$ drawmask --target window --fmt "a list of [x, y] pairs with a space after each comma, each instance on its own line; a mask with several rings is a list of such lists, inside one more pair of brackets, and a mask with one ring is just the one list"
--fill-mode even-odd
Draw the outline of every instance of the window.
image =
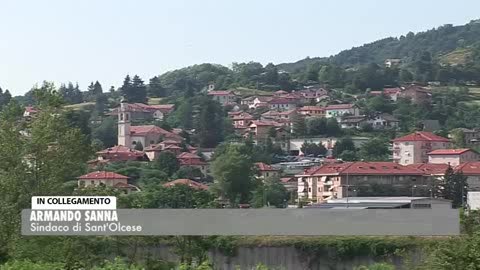
[[92, 185], [96, 184], [95, 183], [92, 179], [91, 184]]
[[128, 122], [129, 118], [129, 114], [126, 114], [125, 116], [125, 120], [127, 120]]
[[311, 188], [309, 186], [308, 191], [311, 192]]

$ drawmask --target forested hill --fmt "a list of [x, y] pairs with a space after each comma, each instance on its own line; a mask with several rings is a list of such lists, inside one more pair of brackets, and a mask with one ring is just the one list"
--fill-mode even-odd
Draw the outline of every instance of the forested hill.
[[351, 66], [362, 65], [374, 62], [381, 65], [387, 58], [400, 58], [405, 63], [411, 62], [418, 55], [426, 51], [430, 53], [433, 57], [441, 57], [451, 52], [461, 48], [468, 48], [476, 44], [480, 43], [480, 20], [475, 20], [465, 25], [455, 26], [448, 24], [427, 31], [414, 34], [410, 32], [397, 38], [391, 37], [383, 39], [357, 47], [343, 51], [334, 56], [322, 58], [308, 58], [292, 63], [285, 63], [277, 65], [278, 68], [289, 72], [297, 72], [316, 62], [329, 62], [336, 65], [343, 66]]

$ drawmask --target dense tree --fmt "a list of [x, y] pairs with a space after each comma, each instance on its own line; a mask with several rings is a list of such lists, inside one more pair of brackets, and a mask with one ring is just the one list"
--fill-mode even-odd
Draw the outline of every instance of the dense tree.
[[103, 89], [101, 85], [97, 80], [95, 83], [91, 82], [87, 89], [87, 91], [88, 95], [94, 97], [98, 95], [103, 93]]
[[357, 161], [358, 159], [357, 152], [352, 150], [345, 150], [343, 151], [342, 151], [339, 157], [341, 160], [346, 161]]
[[223, 198], [228, 200], [232, 206], [236, 205], [239, 203], [249, 203], [251, 193], [254, 188], [254, 173], [252, 159], [245, 153], [247, 153], [243, 146], [235, 145], [230, 145], [225, 148], [224, 153], [223, 153], [216, 157], [212, 164], [212, 169], [217, 193]]
[[180, 167], [179, 162], [176, 157], [175, 154], [169, 151], [162, 151], [159, 155], [159, 156], [153, 163], [153, 168], [156, 168], [163, 171], [164, 172], [169, 176], [173, 175]]
[[222, 141], [225, 132], [221, 129], [224, 127], [223, 110], [218, 102], [212, 100], [208, 98], [205, 98], [199, 103], [200, 111], [196, 125], [196, 139], [198, 143], [201, 147], [211, 148], [215, 147], [218, 143]]
[[28, 123], [29, 136], [22, 136], [20, 131], [26, 128], [2, 113], [0, 120], [0, 189], [1, 193], [0, 200], [0, 216], [9, 218], [0, 218], [0, 254], [10, 253], [9, 248], [21, 246], [19, 242], [11, 242], [19, 240], [20, 210], [29, 208], [31, 196], [40, 195], [59, 195], [66, 194], [65, 183], [84, 173], [86, 169], [85, 165], [91, 153], [85, 138], [79, 129], [70, 126], [61, 110], [54, 106], [58, 97], [56, 92], [44, 90], [39, 96], [42, 100], [37, 102], [42, 105], [42, 110], [35, 119]]
[[360, 159], [367, 161], [388, 161], [389, 155], [390, 155], [390, 151], [388, 147], [388, 141], [385, 140], [380, 138], [374, 138], [362, 144], [357, 154]]
[[105, 94], [101, 93], [99, 94], [97, 94], [95, 98], [95, 110], [99, 115], [103, 115], [107, 107], [108, 99], [108, 98]]
[[83, 97], [78, 85], [77, 83], [74, 87], [74, 85], [70, 82], [66, 87], [63, 83], [60, 87], [58, 91], [59, 93], [66, 103], [71, 104], [75, 104], [83, 102]]
[[285, 187], [283, 186], [278, 177], [268, 177], [258, 184], [256, 188], [253, 193], [252, 201], [251, 202], [253, 207], [273, 206], [279, 208], [284, 208], [289, 198], [289, 194]]
[[327, 132], [327, 119], [322, 117], [323, 118], [316, 117], [315, 118], [311, 118], [307, 120], [307, 125], [308, 135], [316, 136], [319, 135], [325, 135]]
[[480, 263], [478, 259], [478, 254], [480, 251], [480, 234], [477, 232], [470, 236], [462, 236], [449, 239], [445, 241], [441, 241], [427, 254], [427, 256], [420, 265], [421, 269], [449, 270], [454, 269], [480, 269]]
[[309, 143], [306, 141], [302, 144], [301, 149], [301, 150], [305, 156], [311, 155], [315, 156], [324, 155], [327, 153], [327, 149], [321, 143], [317, 144], [313, 143]]
[[92, 139], [94, 140], [96, 139], [102, 142], [103, 147], [108, 148], [106, 147], [111, 147], [115, 145], [117, 145], [117, 133], [118, 131], [117, 126], [116, 117], [105, 117], [100, 124], [95, 124], [92, 128]]
[[132, 80], [129, 75], [127, 75], [124, 80], [122, 87], [120, 88], [121, 92], [121, 93], [128, 102], [133, 103], [137, 102], [142, 103], [146, 103], [147, 99], [147, 89], [142, 79], [137, 75], [135, 75]]
[[462, 207], [466, 203], [466, 199], [468, 191], [468, 187], [467, 178], [460, 172], [455, 172], [451, 166], [446, 170], [443, 181], [437, 190], [436, 189], [437, 194], [444, 198], [452, 201], [452, 206], [455, 208]]
[[341, 156], [342, 153], [347, 150], [351, 151], [356, 152], [356, 149], [354, 144], [351, 138], [349, 137], [346, 137], [342, 138], [335, 143], [333, 150], [333, 154], [336, 158], [337, 157]]
[[293, 123], [293, 127], [292, 125], [293, 133], [297, 136], [303, 136], [307, 134], [307, 127], [305, 119], [302, 115], [297, 114], [295, 115], [294, 116], [292, 121]]
[[164, 97], [166, 96], [166, 92], [165, 88], [161, 85], [161, 81], [159, 77], [157, 76], [155, 76], [151, 78], [148, 85], [148, 95], [151, 97]]
[[5, 106], [11, 101], [12, 97], [9, 91], [10, 90], [5, 90], [5, 92], [3, 91], [1, 87], [0, 88], [0, 110]]
[[330, 118], [327, 120], [326, 129], [327, 133], [325, 134], [328, 136], [337, 137], [341, 135], [342, 133], [341, 127], [340, 126], [336, 118]]
[[200, 169], [195, 167], [187, 166], [183, 166], [176, 172], [173, 178], [178, 179], [195, 179], [204, 177]]

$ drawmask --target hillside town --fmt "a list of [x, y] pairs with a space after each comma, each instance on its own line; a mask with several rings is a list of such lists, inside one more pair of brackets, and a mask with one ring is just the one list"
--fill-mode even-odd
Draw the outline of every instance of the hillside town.
[[47, 2], [26, 0], [2, 2], [0, 60], [0, 270], [380, 270], [479, 270], [480, 266], [480, 38], [479, 1], [457, 1], [453, 6], [430, 1], [221, 1], [51, 1]]
[[[445, 137], [435, 134], [425, 126], [417, 131], [393, 138], [388, 143], [388, 155], [376, 158], [358, 155], [349, 159], [347, 153], [360, 148], [373, 139], [370, 134], [377, 132], [392, 132], [399, 135], [399, 120], [392, 115], [384, 112], [368, 111], [358, 106], [358, 102], [345, 103], [332, 97], [332, 91], [321, 87], [310, 87], [300, 90], [287, 91], [279, 90], [269, 95], [240, 95], [234, 90], [215, 90], [215, 85], [206, 86], [206, 96], [225, 109], [233, 130], [232, 139], [223, 143], [235, 145], [250, 141], [256, 145], [272, 144], [276, 147], [277, 154], [266, 163], [262, 161], [254, 163], [254, 173], [259, 180], [274, 179], [286, 189], [283, 207], [311, 207], [347, 197], [411, 197], [440, 198], [448, 169], [465, 177], [466, 192], [461, 200], [463, 205], [469, 192], [480, 191], [480, 155], [475, 149], [480, 132], [464, 128], [454, 130]], [[77, 176], [79, 188], [90, 188], [104, 185], [119, 190], [123, 193], [142, 192], [138, 182], [128, 175], [104, 170], [111, 164], [126, 164], [130, 162], [150, 163], [160, 159], [167, 151], [184, 171], [197, 171], [186, 178], [176, 178], [173, 174], [163, 185], [167, 187], [178, 185], [186, 185], [194, 189], [206, 190], [217, 183], [211, 169], [216, 149], [203, 147], [187, 142], [186, 137], [194, 136], [195, 129], [171, 128], [167, 130], [155, 124], [142, 125], [136, 124], [146, 119], [163, 121], [177, 110], [174, 104], [149, 105], [142, 103], [127, 103], [123, 98], [118, 107], [113, 108], [105, 115], [116, 118], [117, 134], [116, 145], [96, 151], [95, 158], [88, 161], [89, 173]], [[386, 88], [382, 91], [371, 91], [366, 94], [366, 98], [379, 97], [391, 104], [404, 99], [418, 105], [432, 103], [431, 89], [413, 84], [395, 88]], [[299, 135], [298, 128], [316, 121], [325, 121], [324, 129], [333, 128], [339, 135], [324, 133]], [[39, 110], [33, 107], [26, 107], [23, 115], [25, 119], [34, 119]], [[456, 148], [452, 139], [460, 130], [463, 148]], [[250, 203], [244, 202], [236, 206], [250, 207]], [[341, 144], [348, 149], [338, 151]], [[228, 206], [225, 198], [217, 197]], [[347, 138], [342, 131], [350, 132]]]

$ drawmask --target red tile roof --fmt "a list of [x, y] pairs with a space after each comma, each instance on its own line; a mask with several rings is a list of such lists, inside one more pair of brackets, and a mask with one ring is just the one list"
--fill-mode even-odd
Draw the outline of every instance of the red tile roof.
[[355, 107], [355, 105], [353, 104], [336, 104], [332, 105], [328, 105], [326, 108], [326, 110], [333, 110], [346, 109], [350, 109]]
[[424, 163], [419, 163], [415, 164], [405, 165], [408, 167], [416, 169], [423, 171], [426, 175], [443, 175], [449, 166], [448, 164], [442, 164]]
[[251, 126], [253, 124], [257, 126], [282, 126], [281, 124], [275, 121], [265, 120], [255, 120], [250, 123]]
[[27, 106], [29, 107], [25, 107], [25, 111], [31, 113], [37, 113], [38, 111], [38, 110], [31, 106]]
[[401, 89], [397, 87], [398, 88], [384, 88], [383, 93], [387, 95], [391, 95], [396, 94], [402, 91], [401, 90]]
[[473, 151], [470, 149], [436, 149], [438, 150], [434, 150], [428, 153], [428, 155], [460, 155], [469, 151]]
[[269, 104], [294, 104], [295, 102], [294, 100], [290, 98], [278, 97], [277, 98], [273, 98], [273, 99], [269, 101]]
[[252, 120], [253, 118], [253, 116], [248, 113], [240, 113], [242, 114], [235, 115], [231, 118], [235, 121], [236, 120]]
[[152, 144], [144, 148], [145, 153], [146, 152], [155, 151], [162, 151], [163, 149], [162, 145], [158, 144]]
[[457, 171], [461, 172], [465, 175], [480, 175], [480, 162], [476, 161], [477, 162], [469, 162], [463, 163], [455, 167], [455, 171]]
[[[141, 126], [131, 126], [130, 129], [131, 135], [135, 136], [136, 135], [158, 134], [165, 135], [169, 134], [168, 135], [172, 134], [174, 133], [172, 133], [161, 128], [157, 126], [153, 125], [143, 125]], [[175, 134], [174, 135], [178, 136], [179, 135]]]
[[124, 146], [120, 145], [116, 146], [105, 149], [97, 152], [96, 154], [112, 161], [118, 161], [135, 160], [143, 157], [144, 153], [141, 151], [134, 150]]
[[202, 158], [193, 153], [185, 152], [184, 152], [177, 155], [177, 159], [179, 160], [180, 165], [184, 166], [193, 165], [206, 165], [208, 164], [204, 161], [200, 159]]
[[446, 138], [436, 135], [430, 132], [420, 131], [392, 140], [395, 142], [399, 142], [420, 141], [424, 141], [443, 142], [450, 142], [450, 140]]
[[282, 183], [295, 182], [297, 181], [295, 177], [283, 177], [281, 178], [280, 179], [280, 180]]
[[177, 179], [163, 184], [164, 187], [171, 187], [177, 185], [186, 185], [194, 189], [199, 190], [208, 190], [208, 186], [205, 185], [189, 179]]
[[182, 149], [180, 146], [176, 145], [168, 145], [166, 146], [165, 146], [164, 150], [177, 149]]
[[315, 106], [304, 106], [304, 107], [297, 109], [300, 111], [320, 111], [324, 112], [325, 111], [325, 107]]
[[78, 179], [87, 180], [94, 180], [113, 179], [128, 179], [128, 177], [123, 175], [112, 172], [102, 171], [95, 171], [97, 172], [92, 172], [82, 176], [78, 177]]
[[410, 167], [391, 162], [345, 162], [347, 163], [333, 164], [327, 164], [320, 167], [315, 167], [310, 169], [305, 172], [306, 175], [423, 175], [423, 171]]
[[272, 167], [272, 166], [262, 162], [257, 162], [259, 163], [255, 163], [255, 165], [258, 169], [258, 170], [262, 172], [263, 171], [278, 171], [278, 170]]
[[184, 152], [177, 155], [177, 158], [182, 159], [202, 159], [197, 155], [192, 153]]

